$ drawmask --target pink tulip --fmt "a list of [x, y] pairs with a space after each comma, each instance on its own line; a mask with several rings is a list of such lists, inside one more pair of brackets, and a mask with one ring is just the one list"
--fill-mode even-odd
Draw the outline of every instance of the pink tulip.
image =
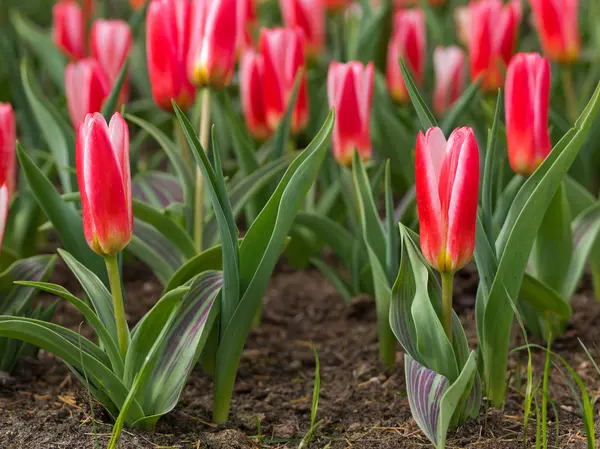
[[570, 63], [578, 59], [581, 48], [581, 41], [578, 24], [578, 0], [531, 0], [531, 4], [534, 17], [534, 21], [545, 53], [552, 59], [558, 62], [566, 63]]
[[216, 88], [222, 88], [230, 83], [233, 75], [236, 58], [238, 39], [238, 19], [237, 6], [238, 0], [192, 0], [191, 38], [187, 64], [188, 77], [191, 82], [198, 86], [212, 86]]
[[108, 126], [101, 113], [88, 114], [78, 128], [76, 148], [76, 163], [78, 183], [81, 196], [83, 224], [85, 237], [91, 249], [101, 256], [114, 256], [124, 249], [130, 241], [133, 230], [132, 198], [129, 153], [129, 131], [126, 123], [119, 113], [115, 113]]
[[429, 129], [425, 135], [420, 131], [417, 139], [415, 164], [417, 205], [420, 225], [420, 241], [422, 252], [426, 260], [437, 270], [442, 273], [453, 273], [465, 265], [472, 257], [475, 245], [475, 238], [479, 181], [479, 158], [478, 147], [472, 129], [467, 127], [455, 129], [447, 142], [440, 128], [435, 127]]
[[464, 51], [460, 47], [454, 46], [445, 48], [441, 47], [437, 47], [434, 51], [433, 59], [435, 72], [435, 86], [433, 98], [434, 111], [441, 116], [453, 105], [463, 92], [466, 70]]
[[388, 46], [387, 69], [387, 82], [388, 88], [393, 98], [402, 104], [409, 100], [408, 93], [400, 70], [399, 57], [403, 59], [408, 68], [412, 70], [416, 83], [421, 86], [424, 80], [426, 56], [426, 42], [425, 17], [421, 10], [414, 9], [396, 11], [394, 18], [394, 26], [391, 39]]
[[354, 151], [357, 150], [363, 160], [368, 160], [371, 155], [370, 121], [374, 74], [374, 67], [372, 61], [365, 66], [361, 63], [355, 61], [344, 64], [335, 61], [330, 64], [328, 75], [328, 96], [330, 108], [335, 108], [336, 118], [333, 134], [333, 152], [338, 163], [345, 165], [351, 165]]
[[86, 58], [76, 62], [68, 64], [65, 71], [65, 82], [67, 102], [70, 117], [75, 129], [83, 121], [87, 114], [101, 111], [103, 103], [110, 93], [108, 80], [99, 64], [95, 59], [90, 58]]
[[325, 44], [325, 6], [322, 0], [279, 0], [280, 7], [285, 25], [290, 28], [300, 28], [304, 34], [305, 53], [307, 58], [314, 58], [320, 54]]
[[246, 124], [253, 137], [259, 140], [265, 140], [272, 134], [267, 124], [265, 109], [263, 88], [264, 70], [264, 65], [262, 56], [250, 49], [241, 59], [240, 68], [240, 96]]
[[86, 53], [85, 22], [84, 15], [81, 8], [78, 3], [70, 0], [62, 0], [53, 5], [53, 25], [52, 34], [55, 45], [66, 55], [73, 60], [78, 60], [84, 57]]
[[548, 119], [550, 88], [550, 66], [548, 60], [536, 53], [518, 53], [508, 67], [505, 92], [506, 127], [509, 159], [512, 169], [517, 173], [524, 176], [530, 176], [544, 160], [551, 151], [551, 143], [548, 128]]
[[[273, 131], [277, 128], [285, 113], [293, 90], [295, 80], [299, 71], [304, 69], [305, 61], [301, 33], [298, 29], [278, 28], [270, 29], [262, 28], [259, 45], [264, 64], [263, 86], [266, 116], [269, 128]], [[309, 115], [306, 73], [304, 70], [295, 107], [292, 114], [292, 133], [300, 133], [307, 125]]]
[[16, 176], [16, 128], [14, 112], [11, 105], [7, 103], [0, 103], [0, 186], [7, 185], [9, 198], [15, 190]]
[[186, 64], [189, 47], [190, 13], [190, 4], [188, 0], [152, 0], [147, 10], [146, 31], [146, 48], [148, 68], [154, 101], [161, 108], [168, 111], [172, 110], [171, 100], [174, 99], [178, 106], [184, 110], [192, 106], [195, 96], [195, 87], [189, 82], [186, 71]]

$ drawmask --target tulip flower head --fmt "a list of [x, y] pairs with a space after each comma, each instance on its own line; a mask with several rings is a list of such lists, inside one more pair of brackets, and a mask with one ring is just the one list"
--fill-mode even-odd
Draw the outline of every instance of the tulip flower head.
[[409, 100], [408, 92], [403, 80], [399, 63], [399, 58], [403, 58], [404, 62], [413, 71], [416, 84], [421, 85], [424, 79], [426, 56], [426, 42], [425, 19], [424, 14], [420, 9], [396, 11], [394, 18], [394, 26], [392, 36], [388, 46], [387, 67], [387, 82], [388, 88], [393, 98], [402, 104]]
[[280, 6], [285, 25], [290, 28], [300, 28], [304, 34], [305, 52], [307, 58], [315, 58], [323, 49], [325, 42], [325, 6], [322, 0], [279, 0]]
[[0, 186], [7, 186], [9, 197], [14, 191], [16, 179], [16, 126], [14, 112], [11, 105], [7, 103], [0, 103]]
[[351, 166], [354, 152], [356, 149], [363, 160], [368, 160], [371, 155], [370, 118], [373, 89], [374, 67], [372, 61], [365, 66], [361, 63], [355, 61], [344, 64], [335, 61], [330, 64], [328, 75], [328, 96], [330, 108], [335, 108], [336, 118], [333, 134], [333, 152], [338, 163]]
[[536, 53], [519, 53], [513, 59], [508, 68], [505, 91], [506, 126], [509, 159], [512, 169], [517, 173], [524, 176], [530, 176], [544, 160], [551, 151], [551, 143], [548, 128], [548, 118], [551, 74], [548, 60]]
[[193, 0], [191, 5], [192, 11], [190, 48], [188, 55], [187, 68], [189, 81], [198, 86], [211, 86], [217, 88], [222, 88], [230, 83], [233, 75], [236, 58], [238, 41], [238, 17], [237, 8], [238, 0]]
[[87, 114], [101, 111], [103, 103], [110, 93], [109, 84], [105, 74], [98, 62], [94, 59], [90, 58], [86, 58], [76, 62], [68, 64], [65, 70], [65, 82], [67, 103], [70, 117], [75, 129], [83, 121]]
[[578, 59], [581, 48], [581, 41], [578, 24], [578, 0], [531, 0], [531, 4], [535, 23], [542, 45], [545, 54], [555, 61], [563, 63], [570, 63]]
[[415, 164], [416, 178], [416, 195], [420, 226], [420, 241], [422, 252], [426, 260], [437, 270], [442, 273], [453, 273], [469, 262], [474, 252], [479, 182], [479, 158], [478, 147], [472, 129], [467, 127], [454, 129], [447, 142], [440, 128], [434, 127], [429, 129], [425, 135], [420, 131], [417, 139]]
[[458, 45], [445, 48], [441, 47], [437, 47], [434, 51], [433, 59], [435, 72], [435, 85], [433, 103], [436, 114], [443, 115], [455, 102], [460, 96], [464, 89], [464, 85], [466, 70], [465, 55], [463, 50]]
[[195, 96], [196, 89], [189, 81], [186, 70], [187, 57], [189, 48], [190, 4], [188, 0], [152, 0], [147, 10], [146, 31], [147, 62], [153, 97], [156, 104], [163, 109], [168, 111], [172, 110], [172, 98], [183, 111], [192, 106]]
[[76, 147], [76, 165], [79, 188], [81, 193], [82, 213], [85, 238], [93, 251], [102, 256], [114, 256], [124, 249], [130, 241], [133, 230], [132, 198], [129, 153], [129, 134], [127, 124], [118, 112], [114, 114], [108, 126], [101, 113], [88, 114], [78, 128]]
[[240, 96], [246, 124], [253, 137], [259, 140], [265, 140], [272, 134], [267, 124], [263, 93], [264, 65], [262, 56], [254, 51], [250, 50], [244, 54], [241, 60], [240, 67]]
[[52, 34], [55, 45], [66, 55], [72, 60], [78, 60], [85, 57], [86, 52], [85, 47], [86, 43], [85, 30], [85, 20], [83, 11], [78, 3], [70, 0], [62, 0], [53, 5], [53, 23]]
[[283, 28], [263, 29], [261, 31], [259, 46], [264, 65], [263, 87], [266, 117], [269, 128], [273, 131], [277, 128], [284, 115], [290, 100], [296, 77], [299, 71], [303, 71], [296, 104], [292, 114], [292, 132], [297, 133], [302, 131], [308, 123], [308, 97], [306, 75], [304, 68], [305, 62], [301, 31], [295, 29]]

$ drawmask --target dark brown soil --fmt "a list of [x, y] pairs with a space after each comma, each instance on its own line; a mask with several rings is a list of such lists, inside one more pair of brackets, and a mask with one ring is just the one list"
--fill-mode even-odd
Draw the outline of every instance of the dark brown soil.
[[[292, 272], [283, 267], [273, 278], [266, 298], [262, 326], [251, 333], [240, 364], [229, 425], [217, 427], [211, 423], [211, 380], [198, 368], [194, 371], [176, 409], [161, 420], [154, 432], [124, 431], [119, 448], [296, 448], [309, 427], [311, 400], [315, 366], [311, 345], [315, 344], [321, 361], [321, 393], [317, 418], [321, 423], [310, 448], [420, 448], [431, 447], [411, 417], [405, 391], [401, 351], [397, 355], [397, 370], [389, 376], [378, 360], [374, 304], [367, 298], [358, 298], [348, 307], [319, 273], [312, 271]], [[106, 448], [111, 428], [97, 403], [91, 412], [87, 393], [62, 363], [50, 354], [42, 352], [38, 360], [26, 360], [14, 378], [0, 378], [0, 449]], [[523, 392], [527, 358], [520, 352], [511, 361], [511, 385], [504, 412], [492, 410], [458, 430], [449, 432], [448, 448], [509, 449], [523, 448]], [[553, 349], [565, 357], [582, 377], [591, 394], [599, 394], [599, 379], [576, 339], [581, 338], [598, 361], [600, 352], [594, 343], [600, 342], [600, 303], [585, 295], [574, 297], [574, 314], [566, 335], [556, 342]], [[554, 410], [549, 411], [550, 448], [586, 448], [582, 421], [577, 415], [577, 407], [559, 373], [554, 369], [551, 373], [549, 392], [558, 412], [559, 423], [557, 431]], [[130, 320], [134, 323], [158, 298], [161, 288], [147, 271], [135, 264], [125, 272]], [[473, 309], [475, 281], [468, 272], [459, 279], [457, 305], [473, 346], [475, 341]], [[66, 305], [61, 305], [54, 321], [78, 329], [82, 318]], [[54, 280], [77, 292], [78, 288], [61, 266]], [[534, 374], [538, 380], [543, 373], [544, 353], [535, 353]], [[534, 428], [530, 428], [527, 447], [535, 447]], [[516, 330], [515, 346], [523, 343]], [[262, 437], [258, 437], [257, 420], [260, 424]]]

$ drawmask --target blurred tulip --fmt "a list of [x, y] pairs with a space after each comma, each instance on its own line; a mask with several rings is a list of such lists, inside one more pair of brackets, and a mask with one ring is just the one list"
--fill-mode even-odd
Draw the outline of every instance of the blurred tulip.
[[440, 116], [444, 114], [455, 102], [459, 98], [463, 91], [466, 71], [465, 58], [465, 52], [459, 47], [455, 46], [445, 47], [437, 47], [434, 51], [433, 59], [435, 72], [435, 87], [433, 97], [433, 103], [435, 112]]
[[453, 273], [470, 261], [474, 250], [478, 199], [479, 177], [479, 156], [477, 143], [471, 128], [466, 127], [454, 129], [447, 142], [440, 128], [434, 127], [429, 129], [425, 135], [420, 131], [417, 139], [415, 164], [416, 178], [416, 194], [420, 226], [420, 244], [425, 259], [437, 270], [442, 273]]
[[135, 10], [142, 8], [149, 0], [129, 0], [129, 2], [132, 8]]
[[304, 34], [305, 54], [307, 58], [313, 58], [320, 54], [325, 44], [325, 6], [322, 0], [279, 0], [280, 7], [285, 25], [289, 28], [300, 28]]
[[578, 59], [581, 48], [580, 36], [578, 26], [578, 0], [531, 0], [531, 4], [534, 17], [534, 21], [541, 41], [544, 52], [552, 59], [558, 62], [565, 63], [570, 63]]
[[221, 88], [229, 84], [233, 75], [238, 41], [238, 25], [237, 6], [238, 0], [193, 0], [191, 7], [192, 12], [190, 50], [188, 54], [187, 71], [190, 82], [198, 86], [211, 86], [217, 88]]
[[309, 113], [306, 73], [304, 69], [305, 61], [301, 33], [298, 29], [278, 28], [269, 29], [263, 28], [261, 32], [259, 45], [264, 65], [263, 85], [267, 123], [272, 132], [277, 128], [285, 113], [293, 90], [295, 80], [299, 71], [303, 70], [296, 104], [292, 114], [292, 133], [300, 133], [307, 126]]
[[85, 57], [86, 52], [85, 48], [86, 44], [85, 39], [85, 19], [82, 9], [77, 2], [69, 0], [62, 0], [53, 5], [53, 26], [52, 33], [54, 42], [57, 47], [72, 60], [78, 60]]
[[81, 198], [84, 233], [89, 246], [93, 251], [102, 256], [114, 256], [124, 249], [130, 241], [133, 230], [132, 198], [129, 153], [129, 131], [126, 123], [119, 113], [114, 114], [108, 126], [101, 113], [88, 114], [78, 128], [76, 147], [76, 165], [78, 182]]
[[240, 64], [240, 97], [247, 127], [254, 138], [261, 140], [265, 140], [272, 134], [267, 124], [265, 111], [263, 87], [264, 71], [264, 65], [262, 56], [250, 49], [242, 58]]
[[482, 90], [489, 92], [493, 92], [503, 85], [503, 72], [508, 65], [514, 53], [518, 28], [522, 13], [520, 0], [512, 0], [504, 6], [501, 0], [477, 0], [470, 3], [466, 14], [461, 17], [462, 22], [459, 26], [468, 42], [470, 58], [470, 71], [472, 80], [482, 76]]
[[373, 90], [374, 68], [373, 63], [369, 62], [366, 66], [359, 62], [340, 63], [333, 61], [329, 67], [327, 84], [329, 107], [335, 109], [336, 119], [333, 134], [333, 152], [338, 163], [345, 165], [351, 165], [354, 151], [357, 150], [363, 160], [368, 160], [371, 156], [370, 116]]
[[551, 74], [548, 60], [536, 53], [518, 53], [508, 66], [505, 93], [506, 128], [509, 160], [512, 168], [516, 173], [525, 176], [531, 175], [543, 161], [551, 151], [551, 143], [548, 128], [548, 118]]
[[238, 18], [238, 24], [237, 29], [238, 31], [237, 54], [240, 58], [244, 51], [254, 46], [253, 29], [257, 24], [256, 6], [254, 0], [238, 0], [238, 8], [237, 12]]
[[[126, 21], [120, 20], [96, 20], [92, 26], [90, 35], [91, 53], [94, 58], [98, 61], [104, 72], [108, 81], [110, 88], [115, 84], [132, 47], [133, 39], [131, 29]], [[128, 75], [124, 81], [119, 100], [122, 105], [127, 102], [129, 94], [129, 84]]]
[[337, 11], [342, 10], [352, 2], [352, 0], [323, 0], [324, 5], [327, 10], [332, 11]]
[[5, 185], [7, 186], [9, 197], [14, 192], [16, 180], [16, 126], [14, 113], [11, 105], [7, 103], [0, 103], [0, 186]]
[[195, 96], [196, 89], [189, 81], [186, 71], [186, 64], [189, 47], [190, 5], [189, 0], [152, 0], [147, 10], [146, 31], [146, 50], [149, 76], [151, 83], [153, 97], [156, 104], [164, 110], [171, 111], [172, 107], [171, 99], [174, 99], [178, 106], [184, 110], [192, 106]]
[[0, 255], [1, 253], [3, 240], [8, 214], [10, 198], [9, 191], [7, 184], [0, 184]]
[[81, 121], [83, 121], [87, 113], [100, 112], [104, 101], [110, 93], [109, 86], [106, 76], [96, 59], [86, 58], [79, 61], [68, 64], [65, 71], [65, 86], [68, 109], [71, 120], [76, 129]]
[[463, 44], [468, 47], [469, 43], [469, 23], [468, 25], [469, 10], [468, 6], [464, 6], [460, 7], [456, 7], [454, 11], [454, 18], [456, 26], [456, 32], [459, 42]]
[[425, 19], [423, 12], [414, 8], [413, 10], [401, 10], [396, 12], [394, 18], [394, 26], [392, 36], [388, 46], [387, 67], [387, 82], [388, 88], [393, 98], [397, 101], [401, 103], [407, 102], [409, 99], [407, 90], [403, 80], [399, 63], [399, 58], [402, 57], [405, 63], [413, 72], [417, 84], [422, 85], [425, 73], [426, 51], [426, 42]]

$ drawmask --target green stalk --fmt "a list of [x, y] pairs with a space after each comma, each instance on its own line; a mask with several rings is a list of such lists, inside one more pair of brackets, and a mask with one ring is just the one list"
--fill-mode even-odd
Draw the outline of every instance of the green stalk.
[[453, 278], [454, 274], [451, 272], [441, 272], [442, 284], [442, 314], [443, 324], [444, 330], [451, 344], [452, 344], [452, 300], [453, 282]]
[[377, 320], [378, 324], [378, 332], [379, 354], [380, 360], [384, 362], [389, 372], [392, 372], [395, 366], [396, 360], [396, 351], [397, 341], [395, 335], [394, 335], [389, 323], [389, 303], [388, 307], [376, 306], [379, 309], [386, 309], [381, 311], [382, 313], [378, 310], [378, 316]]
[[578, 116], [578, 112], [577, 99], [572, 75], [571, 66], [561, 66], [561, 79], [563, 87], [563, 91], [565, 98], [567, 114], [571, 125], [576, 122]]
[[[195, 231], [194, 236], [195, 246], [197, 253], [201, 253], [203, 248], [204, 203], [204, 180], [200, 168], [197, 168], [196, 178], [195, 201], [194, 215], [195, 219]], [[211, 94], [209, 88], [203, 91], [199, 139], [204, 151], [208, 151], [208, 147], [210, 131]]]
[[121, 357], [122, 357], [124, 361], [128, 350], [129, 338], [129, 331], [125, 316], [123, 297], [120, 277], [118, 259], [116, 255], [112, 256], [106, 256], [104, 257], [111, 289], [113, 303], [113, 307], [117, 330], [118, 340]]
[[192, 167], [192, 161], [189, 149], [186, 138], [183, 132], [181, 125], [175, 115], [173, 121], [173, 131], [175, 135], [175, 140], [180, 149], [183, 162], [187, 168]]

